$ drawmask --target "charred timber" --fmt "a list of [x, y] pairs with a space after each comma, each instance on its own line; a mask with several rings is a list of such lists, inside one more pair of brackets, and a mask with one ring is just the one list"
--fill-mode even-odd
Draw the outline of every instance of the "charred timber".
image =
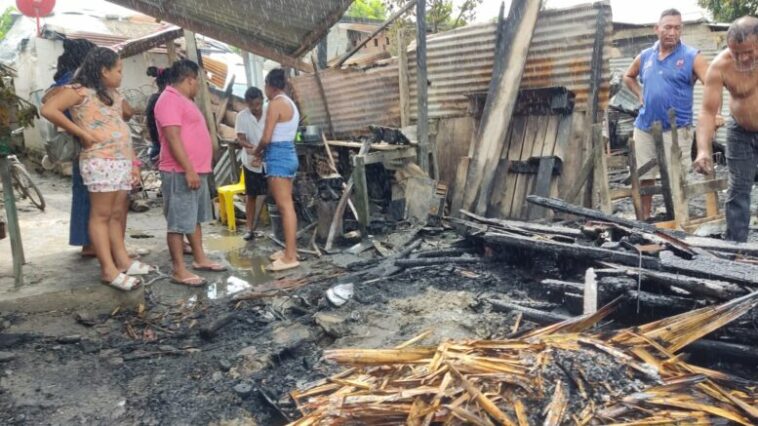
[[537, 252], [548, 253], [574, 258], [579, 260], [602, 261], [610, 261], [620, 263], [629, 266], [638, 266], [641, 262], [643, 267], [649, 269], [660, 269], [660, 263], [658, 259], [648, 256], [622, 252], [595, 247], [527, 237], [514, 234], [487, 232], [483, 237], [486, 242], [521, 249], [532, 250]]

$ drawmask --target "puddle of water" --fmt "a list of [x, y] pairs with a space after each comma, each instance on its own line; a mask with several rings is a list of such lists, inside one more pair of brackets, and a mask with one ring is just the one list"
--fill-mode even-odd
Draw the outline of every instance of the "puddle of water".
[[241, 249], [246, 246], [246, 241], [242, 239], [240, 235], [235, 234], [228, 231], [224, 231], [220, 234], [210, 234], [204, 237], [204, 246], [207, 251], [215, 251], [228, 252]]
[[270, 263], [265, 257], [259, 256], [243, 248], [226, 252], [226, 259], [232, 268], [231, 274], [224, 279], [208, 285], [206, 294], [209, 299], [216, 299], [235, 294], [273, 280], [273, 277], [265, 270], [266, 266]]

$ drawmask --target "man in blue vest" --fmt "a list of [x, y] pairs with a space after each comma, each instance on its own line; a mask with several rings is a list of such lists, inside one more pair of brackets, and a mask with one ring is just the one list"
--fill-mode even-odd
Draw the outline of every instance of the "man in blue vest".
[[[691, 161], [693, 110], [693, 90], [696, 80], [704, 82], [708, 64], [698, 50], [684, 44], [681, 40], [683, 26], [681, 13], [675, 9], [669, 9], [662, 12], [659, 21], [654, 28], [658, 40], [653, 46], [642, 51], [635, 59], [624, 76], [624, 81], [631, 91], [637, 95], [642, 105], [636, 121], [633, 136], [636, 147], [637, 166], [640, 167], [654, 158], [658, 159], [651, 129], [654, 122], [660, 121], [664, 131], [663, 136], [666, 152], [670, 153], [671, 141], [671, 130], [668, 117], [668, 110], [673, 107], [676, 112], [676, 124], [678, 132], [678, 141], [682, 154], [682, 163], [689, 172]], [[641, 186], [645, 187], [654, 185], [660, 174], [657, 167], [641, 176]], [[643, 219], [650, 218], [652, 206], [652, 196], [642, 196], [642, 209]]]

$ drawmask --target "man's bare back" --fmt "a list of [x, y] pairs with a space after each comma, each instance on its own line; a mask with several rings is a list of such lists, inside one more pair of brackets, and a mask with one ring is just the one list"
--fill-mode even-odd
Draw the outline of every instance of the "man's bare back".
[[750, 16], [739, 19], [732, 24], [728, 32], [727, 49], [720, 53], [709, 66], [704, 84], [702, 108], [699, 115], [697, 129], [697, 138], [698, 155], [693, 165], [696, 171], [706, 174], [713, 173], [712, 150], [712, 142], [716, 126], [716, 118], [721, 107], [723, 88], [727, 89], [732, 97], [729, 104], [731, 115], [738, 126], [749, 132], [758, 132], [758, 114], [754, 114], [758, 109], [758, 19]]
[[743, 129], [750, 131], [758, 131], [758, 114], [754, 114], [758, 109], [758, 68], [749, 72], [737, 71], [734, 59], [729, 51], [725, 50], [718, 55], [714, 60], [711, 66], [714, 70], [719, 72], [723, 86], [727, 89], [730, 94], [730, 98], [729, 106], [732, 117]]

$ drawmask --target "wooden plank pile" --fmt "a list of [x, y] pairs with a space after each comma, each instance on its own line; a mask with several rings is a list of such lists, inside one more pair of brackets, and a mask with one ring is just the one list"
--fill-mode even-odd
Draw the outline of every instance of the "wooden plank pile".
[[[584, 306], [583, 314], [591, 312], [593, 307], [623, 295], [626, 306], [655, 313], [657, 318], [727, 301], [758, 290], [758, 245], [733, 243], [715, 239], [694, 237], [681, 232], [657, 228], [650, 224], [607, 215], [599, 211], [571, 205], [557, 199], [529, 196], [527, 200], [536, 205], [588, 219], [579, 226], [551, 225], [486, 218], [464, 211], [465, 219], [450, 219], [463, 227], [467, 235], [500, 252], [552, 256], [564, 263], [592, 269], [592, 276], [576, 282], [548, 278], [541, 281], [539, 288], [552, 297], [557, 294], [570, 306]], [[757, 314], [726, 327], [712, 337], [718, 340], [705, 342], [712, 348], [738, 357], [758, 360], [758, 333], [753, 324]], [[492, 301], [492, 308], [519, 311], [527, 318], [539, 323], [567, 317], [556, 317], [553, 313], [527, 311], [511, 304]]]
[[590, 332], [590, 328], [613, 312], [613, 304], [594, 313], [571, 319], [506, 340], [447, 341], [435, 346], [414, 346], [424, 335], [394, 349], [346, 349], [326, 351], [324, 358], [353, 367], [337, 375], [291, 393], [304, 417], [290, 424], [297, 426], [359, 424], [455, 425], [602, 424], [699, 424], [728, 423], [750, 425], [758, 421], [758, 384], [684, 362], [677, 352], [703, 336], [743, 315], [758, 305], [758, 291], [717, 306], [711, 306], [641, 326], [613, 332]]

